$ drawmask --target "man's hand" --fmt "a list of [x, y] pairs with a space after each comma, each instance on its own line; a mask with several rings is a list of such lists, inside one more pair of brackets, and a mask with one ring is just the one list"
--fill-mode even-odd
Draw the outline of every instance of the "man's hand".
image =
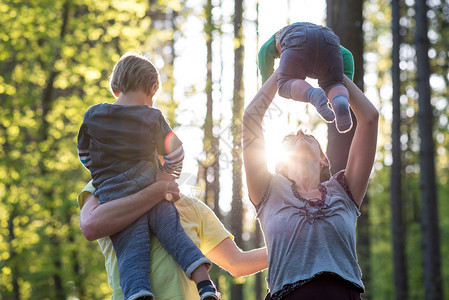
[[169, 175], [164, 172], [160, 170], [158, 170], [156, 174], [156, 181], [161, 183], [165, 187], [164, 192], [164, 196], [167, 201], [174, 202], [180, 199], [179, 192], [179, 187], [173, 176]]

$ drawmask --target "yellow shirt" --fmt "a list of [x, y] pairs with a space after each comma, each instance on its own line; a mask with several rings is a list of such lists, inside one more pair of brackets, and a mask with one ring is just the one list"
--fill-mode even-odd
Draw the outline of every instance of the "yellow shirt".
[[[184, 272], [166, 250], [162, 246], [156, 236], [152, 235], [150, 245], [151, 249], [150, 260], [150, 276], [151, 288], [157, 300], [170, 300], [199, 299], [198, 292], [195, 283], [186, 277]], [[181, 199], [174, 203], [180, 215], [180, 221], [186, 233], [199, 248], [205, 254], [214, 248], [225, 239], [229, 237], [234, 238], [225, 228], [210, 208], [202, 202], [194, 198], [187, 197], [181, 194]], [[105, 257], [105, 265], [108, 277], [108, 281], [113, 291], [111, 299], [114, 300], [124, 299], [120, 284], [116, 257], [112, 242], [109, 237], [97, 239], [102, 252]], [[82, 191], [78, 197], [78, 203], [81, 209], [87, 198], [95, 190], [90, 182]]]

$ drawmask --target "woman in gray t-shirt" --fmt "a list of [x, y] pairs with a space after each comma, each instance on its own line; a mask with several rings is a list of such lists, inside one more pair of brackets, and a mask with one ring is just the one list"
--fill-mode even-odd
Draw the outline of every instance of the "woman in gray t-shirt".
[[357, 118], [357, 126], [350, 150], [346, 169], [330, 177], [328, 161], [316, 139], [300, 130], [296, 134], [288, 135], [284, 140], [284, 146], [287, 151], [287, 162], [277, 165], [276, 174], [271, 174], [267, 168], [264, 137], [262, 127], [263, 118], [277, 91], [276, 80], [277, 70], [266, 82], [246, 109], [243, 118], [243, 155], [249, 196], [257, 211], [257, 215], [265, 236], [269, 259], [269, 267], [267, 279], [271, 299], [297, 299], [298, 297], [317, 296], [323, 299], [360, 299], [360, 293], [364, 292], [360, 268], [357, 261], [355, 238], [355, 229], [360, 205], [365, 194], [376, 151], [378, 123], [378, 111], [352, 81], [345, 77], [345, 84], [350, 96], [349, 103]]

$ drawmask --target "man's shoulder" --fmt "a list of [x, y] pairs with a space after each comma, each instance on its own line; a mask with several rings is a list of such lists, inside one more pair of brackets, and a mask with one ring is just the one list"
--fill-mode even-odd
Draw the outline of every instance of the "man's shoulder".
[[91, 179], [89, 182], [82, 190], [78, 195], [77, 200], [79, 207], [81, 208], [83, 207], [88, 196], [89, 196], [94, 192], [95, 188], [92, 183], [94, 182]]
[[191, 204], [196, 206], [200, 205], [204, 205], [204, 203], [198, 199], [192, 196], [189, 196], [183, 193], [180, 193], [180, 198], [178, 202], [175, 202], [176, 205], [180, 200], [180, 203], [178, 203], [184, 205], [188, 204]]
[[188, 196], [182, 193], [180, 193], [180, 199], [174, 204], [177, 208], [187, 212], [190, 211], [194, 212], [198, 214], [203, 214], [208, 211], [211, 211], [211, 209], [207, 204], [192, 196]]

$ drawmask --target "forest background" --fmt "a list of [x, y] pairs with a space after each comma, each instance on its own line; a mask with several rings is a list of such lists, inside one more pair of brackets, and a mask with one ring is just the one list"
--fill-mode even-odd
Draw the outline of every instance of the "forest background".
[[[179, 182], [182, 191], [207, 203], [233, 234], [238, 245], [245, 250], [263, 246], [263, 239], [245, 189], [241, 160], [241, 114], [260, 86], [256, 57], [259, 47], [279, 28], [293, 21], [308, 21], [329, 26], [339, 35], [342, 44], [354, 54], [356, 71], [354, 80], [381, 112], [377, 158], [357, 229], [358, 256], [367, 290], [363, 299], [449, 299], [449, 204], [449, 147], [448, 92], [449, 80], [449, 0], [319, 0], [259, 0], [172, 0], [168, 1], [46, 0], [1, 0], [0, 8], [0, 299], [107, 299], [112, 294], [107, 282], [103, 257], [96, 242], [85, 241], [79, 227], [79, 210], [75, 197], [91, 177], [78, 160], [76, 145], [77, 132], [87, 108], [97, 103], [114, 101], [107, 86], [112, 66], [128, 50], [136, 49], [149, 56], [160, 70], [164, 90], [156, 102], [186, 146], [185, 168]], [[300, 126], [308, 128], [325, 147], [332, 162], [343, 161], [352, 133], [340, 137], [331, 126], [325, 125], [307, 105], [277, 97], [264, 122], [270, 167], [274, 165], [281, 137]], [[235, 278], [215, 266], [211, 274], [225, 299], [264, 299], [266, 271], [249, 277]], [[334, 162], [334, 171], [345, 167]]]

